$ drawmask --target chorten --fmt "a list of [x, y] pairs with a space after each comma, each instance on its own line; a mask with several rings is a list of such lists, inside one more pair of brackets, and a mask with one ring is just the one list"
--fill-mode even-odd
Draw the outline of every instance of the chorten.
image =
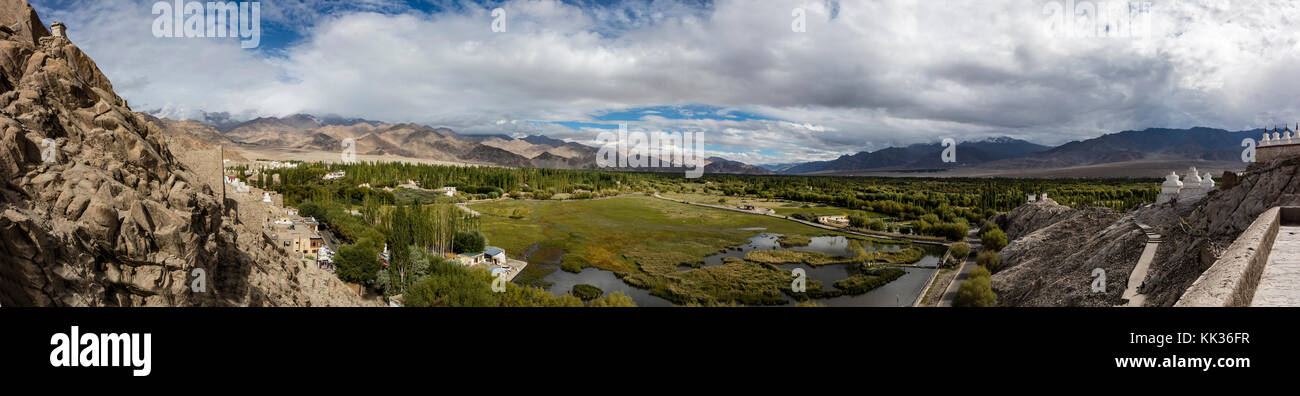
[[1195, 166], [1191, 166], [1187, 174], [1183, 180], [1183, 188], [1199, 188], [1202, 180]]
[[1165, 179], [1161, 186], [1161, 191], [1157, 198], [1156, 203], [1159, 204], [1165, 203], [1173, 200], [1177, 197], [1183, 186], [1183, 183], [1179, 180], [1179, 176], [1174, 172], [1172, 171]]

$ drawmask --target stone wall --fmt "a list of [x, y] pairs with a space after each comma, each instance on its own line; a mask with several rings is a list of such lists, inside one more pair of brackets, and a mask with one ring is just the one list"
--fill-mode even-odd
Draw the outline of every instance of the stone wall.
[[1290, 144], [1286, 145], [1280, 145], [1258, 146], [1256, 149], [1256, 162], [1270, 162], [1275, 160], [1296, 157], [1300, 157], [1300, 144]]
[[1181, 307], [1218, 306], [1249, 306], [1267, 261], [1281, 222], [1281, 207], [1273, 207], [1260, 215], [1228, 248], [1220, 258], [1189, 287], [1175, 305]]

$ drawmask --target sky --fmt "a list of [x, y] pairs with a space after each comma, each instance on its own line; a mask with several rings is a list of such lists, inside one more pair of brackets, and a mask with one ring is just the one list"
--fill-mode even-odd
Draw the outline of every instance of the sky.
[[[702, 131], [710, 154], [756, 165], [833, 159], [841, 155], [950, 138], [963, 141], [1005, 136], [1051, 145], [1132, 129], [1207, 127], [1240, 130], [1300, 121], [1300, 2], [1281, 0], [1108, 2], [1017, 0], [898, 1], [814, 0], [627, 0], [623, 1], [261, 0], [261, 46], [244, 50], [237, 38], [155, 38], [153, 0], [30, 0], [46, 23], [65, 22], [69, 38], [93, 58], [133, 109], [177, 119], [201, 119], [204, 113], [226, 112], [240, 119], [306, 113], [424, 124], [470, 134], [544, 135], [587, 144], [624, 121], [632, 130]], [[493, 9], [505, 10], [504, 31], [494, 31]]]

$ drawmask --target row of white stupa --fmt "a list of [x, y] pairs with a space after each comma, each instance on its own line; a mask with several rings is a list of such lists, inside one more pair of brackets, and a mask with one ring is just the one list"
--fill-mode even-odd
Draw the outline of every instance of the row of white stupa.
[[1280, 132], [1276, 126], [1271, 134], [1265, 131], [1258, 145], [1262, 146], [1296, 144], [1300, 144], [1300, 124], [1298, 122], [1296, 135], [1292, 136], [1292, 130], [1288, 127]]
[[1161, 191], [1156, 200], [1156, 205], [1175, 200], [1182, 203], [1189, 203], [1197, 201], [1204, 197], [1208, 192], [1214, 189], [1216, 184], [1209, 173], [1198, 175], [1197, 169], [1193, 166], [1189, 170], [1186, 176], [1180, 181], [1176, 172], [1171, 172], [1161, 186]]

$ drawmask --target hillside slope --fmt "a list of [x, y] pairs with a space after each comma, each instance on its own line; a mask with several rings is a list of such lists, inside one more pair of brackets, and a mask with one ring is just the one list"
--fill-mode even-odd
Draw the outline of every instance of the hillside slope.
[[[1271, 207], [1300, 205], [1300, 158], [1285, 161], [1252, 164], [1232, 185], [1225, 183], [1198, 202], [1169, 203], [1144, 207], [1125, 214], [1097, 208], [1066, 208], [1051, 202], [1039, 202], [1025, 205], [995, 219], [1013, 240], [1001, 253], [1004, 268], [993, 274], [993, 285], [1000, 305], [1009, 306], [1067, 305], [1108, 306], [1123, 304], [1121, 295], [1147, 239], [1138, 227], [1138, 223], [1149, 225], [1162, 239], [1145, 281], [1146, 305], [1172, 306], [1193, 282], [1217, 260], [1218, 255], [1262, 213]], [[1090, 288], [1093, 268], [1105, 269], [1107, 286], [1105, 293], [1093, 293]]]
[[[338, 281], [318, 278], [273, 252], [256, 234], [236, 225], [234, 204], [222, 200], [212, 181], [199, 179], [192, 170], [181, 164], [164, 143], [161, 130], [128, 107], [96, 64], [65, 37], [53, 37], [30, 6], [21, 0], [0, 0], [0, 79], [0, 216], [0, 306], [157, 306], [366, 305]], [[195, 273], [205, 273], [206, 290], [191, 288]]]

